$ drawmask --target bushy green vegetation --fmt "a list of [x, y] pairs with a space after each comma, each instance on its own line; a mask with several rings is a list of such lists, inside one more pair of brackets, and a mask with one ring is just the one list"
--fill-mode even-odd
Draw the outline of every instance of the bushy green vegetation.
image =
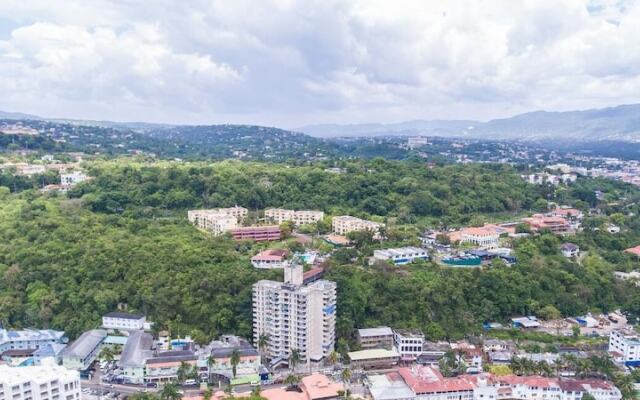
[[441, 222], [445, 225], [467, 223], [474, 215], [506, 212], [515, 213], [530, 209], [535, 201], [540, 198], [539, 188], [524, 183], [513, 168], [506, 166], [472, 165], [463, 166], [455, 165], [431, 168], [420, 162], [398, 162], [377, 159], [367, 162], [345, 162], [339, 165], [346, 169], [346, 174], [325, 173], [323, 165], [291, 167], [286, 165], [231, 162], [225, 162], [208, 165], [196, 164], [168, 164], [163, 168], [112, 163], [99, 164], [89, 170], [96, 179], [72, 192], [71, 197], [83, 197], [91, 209], [98, 212], [148, 214], [169, 213], [195, 207], [212, 207], [240, 205], [255, 210], [270, 206], [294, 208], [320, 209], [335, 215], [346, 213], [361, 216], [393, 217], [401, 224], [412, 223], [425, 218]]
[[[72, 336], [99, 323], [101, 316], [121, 303], [148, 315], [158, 328], [170, 328], [174, 334], [192, 334], [199, 342], [221, 333], [251, 334], [251, 285], [259, 279], [280, 279], [280, 271], [255, 271], [248, 258], [265, 245], [233, 242], [230, 238], [211, 238], [197, 231], [185, 219], [186, 208], [243, 205], [255, 210], [270, 206], [321, 209], [333, 215], [348, 213], [387, 221], [389, 244], [398, 245], [415, 241], [415, 223], [465, 224], [475, 218], [527, 211], [542, 198], [541, 188], [525, 184], [510, 166], [447, 166], [430, 168], [418, 162], [373, 161], [344, 163], [345, 174], [324, 173], [323, 166], [288, 167], [284, 165], [244, 163], [138, 165], [119, 161], [86, 165], [94, 179], [76, 187], [68, 198], [41, 194], [33, 190], [11, 193], [6, 189], [0, 191], [0, 321], [7, 326], [49, 326], [66, 330]], [[559, 255], [560, 238], [547, 234], [515, 243], [518, 262], [513, 268], [500, 263], [481, 269], [443, 268], [427, 262], [403, 268], [381, 266], [365, 267], [363, 261], [374, 245], [362, 237], [356, 250], [337, 251], [328, 269], [328, 277], [338, 283], [338, 335], [342, 352], [351, 344], [356, 327], [383, 325], [421, 328], [431, 339], [454, 338], [478, 331], [483, 320], [505, 320], [513, 315], [549, 311], [550, 304], [563, 315], [576, 315], [591, 310], [608, 311], [618, 307], [637, 313], [640, 303], [637, 291], [613, 279], [613, 271], [632, 262], [627, 255], [616, 261], [614, 248], [607, 248], [589, 231], [574, 238], [590, 253], [578, 264]], [[625, 244], [640, 239], [640, 230], [633, 220], [623, 215]], [[569, 193], [566, 202], [578, 201]]]

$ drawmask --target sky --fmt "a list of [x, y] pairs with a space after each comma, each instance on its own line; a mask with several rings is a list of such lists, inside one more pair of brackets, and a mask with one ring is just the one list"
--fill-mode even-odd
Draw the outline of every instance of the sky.
[[390, 0], [251, 0], [0, 0], [0, 110], [66, 118], [196, 124], [233, 123], [269, 125], [290, 128], [322, 123], [396, 122], [419, 119], [492, 119], [540, 109], [554, 111], [594, 108], [640, 102], [640, 0], [472, 0], [468, 1]]

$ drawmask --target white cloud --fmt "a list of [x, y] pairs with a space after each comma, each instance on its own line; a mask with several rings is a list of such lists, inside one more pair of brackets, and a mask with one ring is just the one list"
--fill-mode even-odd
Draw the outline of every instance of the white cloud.
[[381, 121], [423, 118], [488, 118], [536, 109], [566, 109], [602, 106], [640, 101], [640, 37], [637, 33], [640, 5], [638, 0], [528, 0], [516, 2], [505, 0], [443, 2], [367, 0], [260, 1], [158, 0], [151, 3], [140, 0], [58, 0], [0, 1], [0, 20], [12, 21], [10, 34], [0, 38], [0, 108], [58, 116], [201, 123], [214, 122], [247, 122], [293, 126], [306, 123]]

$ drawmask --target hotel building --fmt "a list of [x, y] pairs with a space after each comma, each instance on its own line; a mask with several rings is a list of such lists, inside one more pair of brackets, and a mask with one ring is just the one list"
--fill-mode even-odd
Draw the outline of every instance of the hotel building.
[[257, 347], [261, 335], [267, 335], [266, 357], [273, 363], [287, 360], [292, 350], [297, 350], [302, 361], [320, 361], [334, 350], [336, 314], [336, 283], [325, 280], [318, 280], [304, 285], [303, 265], [293, 264], [284, 267], [284, 282], [262, 280], [253, 285], [253, 317], [254, 343]]

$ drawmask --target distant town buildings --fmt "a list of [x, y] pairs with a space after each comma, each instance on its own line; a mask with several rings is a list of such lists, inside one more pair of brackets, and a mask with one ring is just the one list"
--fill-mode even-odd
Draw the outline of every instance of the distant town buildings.
[[336, 302], [336, 283], [325, 280], [318, 280], [305, 285], [302, 265], [295, 263], [284, 268], [285, 282], [262, 280], [253, 285], [253, 319], [254, 343], [257, 347], [263, 334], [267, 341], [266, 354], [272, 363], [285, 362], [293, 350], [298, 350], [301, 359], [314, 361], [321, 360], [333, 351], [335, 342]]
[[11, 400], [80, 400], [81, 387], [79, 373], [57, 365], [25, 366], [27, 367], [14, 368], [4, 365], [0, 365], [0, 399]]
[[419, 147], [424, 146], [429, 144], [428, 138], [419, 136], [415, 137], [411, 137], [407, 138], [407, 147], [410, 149], [414, 149]]
[[568, 220], [563, 217], [557, 216], [549, 216], [541, 214], [535, 214], [531, 217], [521, 219], [525, 224], [529, 225], [532, 230], [535, 231], [548, 230], [556, 234], [562, 234], [571, 232], [571, 227]]
[[558, 399], [573, 400], [580, 399], [586, 392], [598, 400], [620, 400], [622, 396], [619, 390], [612, 384], [604, 381], [593, 379], [565, 379], [549, 378], [538, 376], [498, 376], [488, 373], [484, 373], [446, 378], [436, 369], [428, 366], [415, 366], [410, 368], [401, 368], [397, 371], [381, 375], [374, 375], [368, 376], [368, 380], [372, 383], [370, 389], [373, 400], [441, 400], [445, 399], [468, 400], [486, 400], [509, 399], [525, 400], [546, 399]]
[[377, 261], [389, 261], [396, 265], [403, 265], [411, 263], [417, 260], [428, 260], [428, 253], [425, 249], [413, 247], [404, 247], [402, 248], [395, 248], [374, 250], [373, 259]]
[[529, 183], [539, 185], [548, 184], [552, 185], [557, 186], [561, 184], [569, 184], [574, 183], [577, 179], [577, 175], [572, 173], [565, 173], [560, 175], [556, 175], [543, 172], [544, 173], [538, 173], [526, 175], [522, 175], [522, 178]]
[[332, 229], [334, 233], [343, 236], [352, 231], [370, 231], [374, 233], [374, 237], [379, 237], [379, 229], [384, 226], [384, 224], [366, 220], [351, 216], [337, 216], [332, 218]]
[[315, 223], [323, 219], [325, 214], [321, 211], [307, 210], [297, 210], [299, 211], [284, 209], [270, 208], [265, 210], [265, 218], [273, 221], [278, 224], [282, 224], [283, 222], [290, 221], [297, 225], [301, 225]]

